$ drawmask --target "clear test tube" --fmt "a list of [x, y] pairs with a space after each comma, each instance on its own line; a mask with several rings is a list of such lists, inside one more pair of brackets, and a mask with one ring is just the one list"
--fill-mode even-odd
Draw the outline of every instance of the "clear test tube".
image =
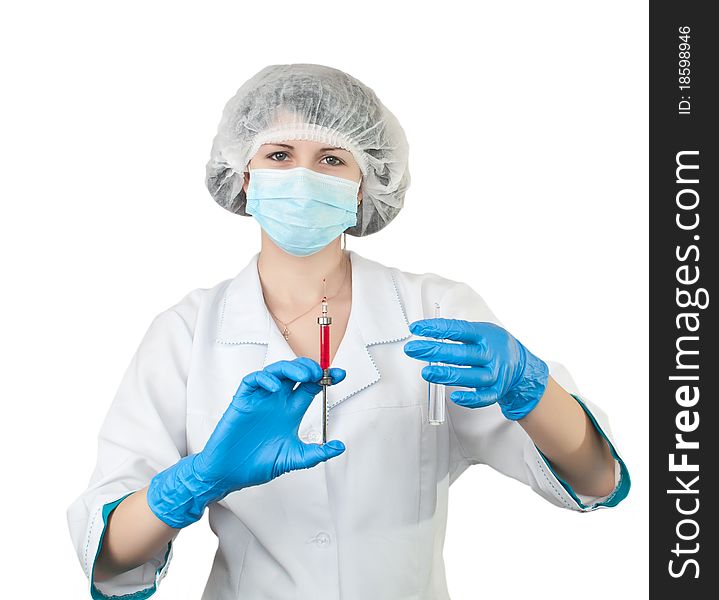
[[[445, 422], [446, 394], [446, 389], [445, 385], [432, 382], [428, 382], [428, 416], [429, 424], [434, 425], [440, 425]], [[434, 306], [434, 318], [440, 317], [440, 306], [435, 301]], [[430, 362], [429, 365], [440, 365], [443, 363], [437, 362]]]

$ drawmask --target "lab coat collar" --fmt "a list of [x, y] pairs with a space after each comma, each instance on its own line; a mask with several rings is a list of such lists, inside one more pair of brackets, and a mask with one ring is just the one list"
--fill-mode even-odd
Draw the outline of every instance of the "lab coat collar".
[[[352, 273], [352, 300], [347, 329], [331, 365], [343, 368], [347, 373], [343, 381], [328, 387], [328, 406], [333, 406], [378, 381], [381, 375], [368, 350], [371, 345], [401, 341], [411, 336], [408, 323], [391, 270], [387, 267], [349, 250]], [[280, 331], [265, 304], [257, 267], [259, 251], [228, 286], [220, 308], [216, 341], [221, 344], [267, 344], [267, 349], [261, 369], [278, 360], [293, 360], [296, 356]]]

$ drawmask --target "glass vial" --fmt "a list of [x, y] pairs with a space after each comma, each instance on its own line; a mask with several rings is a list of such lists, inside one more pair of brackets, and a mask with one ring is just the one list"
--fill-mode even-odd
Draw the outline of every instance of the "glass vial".
[[[446, 394], [446, 387], [445, 385], [432, 382], [428, 382], [428, 420], [430, 425], [440, 425], [445, 422]], [[435, 301], [434, 306], [434, 318], [440, 318], [440, 306]], [[429, 365], [440, 365], [443, 363], [437, 362], [430, 362]]]

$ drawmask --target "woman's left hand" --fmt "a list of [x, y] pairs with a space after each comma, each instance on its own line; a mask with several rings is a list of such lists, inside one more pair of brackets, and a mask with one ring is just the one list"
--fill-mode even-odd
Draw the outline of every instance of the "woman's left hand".
[[522, 419], [537, 405], [543, 394], [548, 381], [549, 371], [546, 364], [530, 352], [515, 338], [501, 327], [491, 323], [442, 318], [421, 319], [410, 324], [410, 331], [416, 335], [464, 342], [459, 344], [427, 340], [412, 340], [405, 344], [404, 352], [411, 357], [430, 362], [439, 362], [445, 364], [427, 366], [422, 369], [422, 378], [435, 383], [474, 388], [474, 391], [453, 391], [449, 398], [459, 405], [472, 408], [485, 407], [497, 402], [506, 418], [512, 420]]

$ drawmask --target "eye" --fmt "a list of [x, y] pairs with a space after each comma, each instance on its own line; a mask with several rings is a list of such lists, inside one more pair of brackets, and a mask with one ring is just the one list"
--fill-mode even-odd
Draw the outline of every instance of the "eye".
[[278, 151], [272, 153], [267, 156], [267, 158], [271, 158], [272, 160], [276, 160], [279, 162], [283, 162], [285, 158], [279, 160], [274, 158], [273, 157], [277, 155], [282, 155], [286, 157], [287, 153], [282, 151]]
[[322, 159], [330, 159], [338, 162], [327, 163], [325, 164], [329, 164], [331, 166], [338, 166], [342, 164], [345, 164], [342, 160], [335, 156], [327, 156]]

